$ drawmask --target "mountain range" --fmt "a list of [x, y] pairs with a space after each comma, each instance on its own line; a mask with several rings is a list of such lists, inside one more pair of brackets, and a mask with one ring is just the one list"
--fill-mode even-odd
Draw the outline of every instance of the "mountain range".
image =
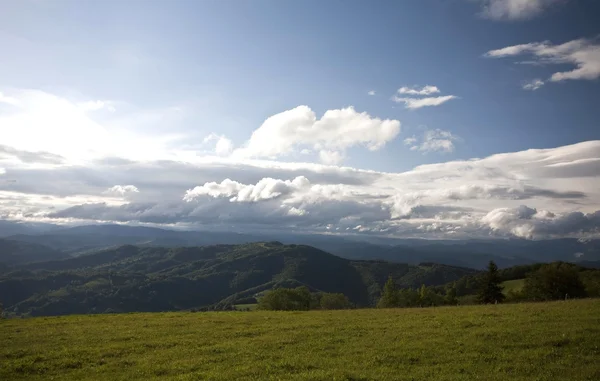
[[47, 224], [25, 224], [0, 220], [0, 239], [34, 245], [30, 251], [39, 251], [46, 247], [46, 257], [34, 258], [28, 255], [20, 259], [0, 250], [0, 262], [7, 262], [1, 259], [8, 254], [12, 257], [9, 262], [25, 262], [33, 260], [51, 260], [65, 255], [74, 256], [128, 244], [143, 247], [175, 247], [277, 241], [287, 244], [303, 244], [312, 246], [344, 258], [355, 260], [383, 260], [393, 262], [415, 264], [423, 262], [433, 262], [450, 265], [483, 269], [490, 260], [494, 260], [501, 268], [519, 265], [560, 260], [569, 262], [600, 261], [600, 240], [581, 240], [570, 238], [537, 241], [521, 239], [457, 240], [398, 239], [386, 237], [343, 235], [278, 233], [243, 234], [234, 232], [169, 230], [151, 227], [116, 225], [90, 225], [71, 227], [63, 227]]

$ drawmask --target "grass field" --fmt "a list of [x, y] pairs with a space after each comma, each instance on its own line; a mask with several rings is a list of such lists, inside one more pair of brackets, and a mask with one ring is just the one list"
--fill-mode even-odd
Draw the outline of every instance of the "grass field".
[[4, 320], [0, 322], [0, 380], [369, 380], [600, 380], [600, 299], [548, 303], [379, 310], [375, 309], [336, 311], [286, 312], [150, 313], [113, 315], [75, 316]]
[[525, 284], [525, 279], [514, 279], [516, 280], [511, 280], [503, 282], [502, 285], [504, 288], [503, 292], [506, 294], [510, 292], [510, 291], [517, 292], [521, 291], [523, 288]]
[[243, 311], [249, 310], [253, 311], [256, 310], [258, 305], [256, 304], [239, 304], [234, 306], [236, 310]]

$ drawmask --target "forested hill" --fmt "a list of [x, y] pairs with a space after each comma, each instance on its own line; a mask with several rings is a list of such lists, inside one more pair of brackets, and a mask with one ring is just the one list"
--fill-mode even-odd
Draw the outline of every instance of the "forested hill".
[[43, 245], [13, 240], [1, 239], [0, 237], [0, 264], [3, 264], [4, 266], [30, 262], [42, 261], [50, 259], [62, 259], [70, 257], [68, 254], [62, 252]]
[[341, 258], [309, 246], [299, 245], [284, 245], [278, 242], [268, 242], [237, 245], [222, 245], [176, 248], [123, 246], [67, 259], [16, 265], [0, 274], [0, 299], [8, 313], [36, 315], [55, 315], [75, 313], [97, 313], [109, 311], [161, 311], [208, 307], [222, 307], [229, 304], [252, 303], [257, 294], [276, 287], [291, 287], [303, 285], [314, 291], [344, 293], [357, 306], [369, 306], [375, 303], [388, 276], [392, 275], [399, 287], [418, 287], [422, 285], [441, 285], [475, 273], [472, 269], [436, 264], [411, 265], [378, 261], [354, 261]]

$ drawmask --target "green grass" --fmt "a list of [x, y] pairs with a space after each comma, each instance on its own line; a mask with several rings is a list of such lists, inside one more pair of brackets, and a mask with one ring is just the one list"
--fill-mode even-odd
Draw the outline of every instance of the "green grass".
[[548, 303], [379, 310], [375, 309], [336, 311], [284, 312], [152, 313], [12, 319], [0, 321], [0, 380], [351, 380], [600, 380], [600, 299]]
[[503, 282], [502, 285], [504, 287], [504, 291], [503, 289], [504, 294], [507, 294], [511, 291], [517, 292], [522, 290], [526, 281], [523, 279], [517, 279], [515, 280], [511, 280]]
[[257, 309], [258, 304], [254, 303], [255, 304], [238, 304], [234, 306], [236, 310], [244, 311], [247, 309], [253, 311]]

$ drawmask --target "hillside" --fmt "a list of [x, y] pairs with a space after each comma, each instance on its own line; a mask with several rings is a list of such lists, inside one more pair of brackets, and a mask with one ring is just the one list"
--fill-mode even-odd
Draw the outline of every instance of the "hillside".
[[0, 263], [6, 265], [14, 265], [31, 262], [47, 261], [52, 260], [68, 258], [69, 256], [66, 254], [43, 245], [6, 239], [0, 239]]
[[62, 260], [20, 265], [0, 276], [0, 295], [7, 311], [19, 314], [44, 315], [58, 315], [74, 313], [97, 313], [109, 311], [166, 311], [205, 307], [224, 308], [229, 305], [255, 302], [254, 295], [275, 287], [292, 287], [303, 285], [314, 291], [343, 293], [357, 306], [372, 306], [379, 296], [381, 288], [390, 274], [400, 287], [418, 287], [422, 284], [441, 285], [477, 273], [471, 269], [435, 264], [413, 265], [373, 261], [350, 261], [309, 246], [299, 245], [284, 245], [278, 242], [248, 244], [174, 248], [125, 246]]
[[10, 380], [198, 380], [438, 380], [442, 381], [480, 379], [491, 381], [518, 380], [562, 380], [579, 381], [599, 379], [600, 299], [561, 302], [409, 309], [290, 312], [253, 312], [113, 314], [51, 318], [11, 319], [0, 321], [0, 332], [10, 345], [0, 345], [0, 380]]

